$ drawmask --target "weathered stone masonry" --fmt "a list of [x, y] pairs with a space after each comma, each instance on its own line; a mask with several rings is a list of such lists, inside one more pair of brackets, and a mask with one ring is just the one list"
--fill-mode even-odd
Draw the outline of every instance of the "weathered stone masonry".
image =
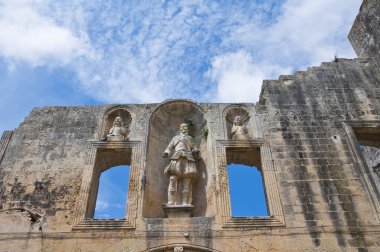
[[[258, 104], [224, 104], [198, 103], [187, 100], [169, 100], [159, 104], [135, 104], [74, 107], [47, 107], [34, 109], [15, 131], [4, 132], [0, 142], [0, 251], [380, 251], [380, 245], [380, 106], [380, 21], [380, 0], [364, 1], [349, 36], [359, 59], [337, 59], [289, 76], [280, 76], [278, 80], [265, 80]], [[193, 185], [193, 218], [165, 218], [161, 205], [167, 201], [167, 179], [162, 172], [168, 161], [161, 156], [171, 138], [176, 134], [180, 123], [186, 120], [190, 122], [194, 140], [200, 151], [199, 174]], [[262, 173], [270, 214], [266, 217], [231, 217], [227, 164], [235, 161], [258, 166]], [[93, 220], [92, 216], [99, 175], [105, 169], [118, 164], [131, 165], [126, 220]], [[110, 142], [102, 140], [107, 134], [116, 115], [126, 118], [130, 124], [128, 141]], [[248, 140], [231, 140], [232, 118], [237, 115], [247, 118]]]

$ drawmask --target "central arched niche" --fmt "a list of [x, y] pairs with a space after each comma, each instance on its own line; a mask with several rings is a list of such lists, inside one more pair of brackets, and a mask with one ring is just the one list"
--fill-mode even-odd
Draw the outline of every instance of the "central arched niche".
[[206, 216], [207, 206], [206, 188], [208, 179], [208, 175], [206, 166], [209, 155], [207, 145], [208, 132], [207, 127], [207, 123], [202, 110], [196, 103], [186, 100], [170, 100], [158, 106], [151, 116], [148, 139], [145, 188], [144, 196], [143, 217], [148, 218], [164, 218], [164, 213], [162, 207], [163, 204], [167, 203], [167, 188], [169, 182], [163, 171], [168, 164], [171, 158], [163, 158], [163, 154], [167, 146], [173, 137], [179, 133], [179, 127], [181, 123], [187, 122], [189, 126], [189, 133], [194, 139], [195, 144], [200, 150], [200, 159], [197, 164], [198, 172], [197, 176], [193, 179], [193, 204], [194, 206], [193, 217]]

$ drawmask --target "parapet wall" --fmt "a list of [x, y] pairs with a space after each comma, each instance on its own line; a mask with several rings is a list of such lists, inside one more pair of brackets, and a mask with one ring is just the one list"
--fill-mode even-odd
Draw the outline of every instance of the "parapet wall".
[[[379, 177], [371, 167], [367, 167], [357, 148], [359, 144], [367, 144], [379, 148], [379, 96], [377, 91], [380, 83], [379, 75], [379, 69], [373, 59], [358, 59], [352, 60], [338, 59], [334, 62], [324, 63], [319, 67], [310, 68], [304, 72], [298, 72], [293, 76], [281, 76], [277, 81], [264, 81], [260, 103], [267, 113], [264, 127], [268, 130], [268, 138], [271, 143], [274, 157], [278, 166], [282, 168], [278, 175], [283, 182], [280, 188], [284, 210], [292, 213], [292, 217], [287, 221], [287, 225], [298, 225], [298, 220], [303, 218], [309, 230], [310, 237], [314, 240], [315, 244], [323, 246], [324, 231], [316, 228], [329, 226], [340, 230], [342, 223], [346, 228], [347, 234], [334, 234], [338, 244], [327, 250], [338, 250], [352, 246], [353, 242], [360, 247], [365, 247], [368, 242], [368, 235], [360, 231], [360, 227], [370, 219], [379, 217]], [[357, 192], [362, 191], [371, 192], [366, 196], [376, 213], [376, 217], [369, 213], [373, 211], [359, 203], [364, 195]], [[359, 140], [360, 130], [367, 131], [373, 142], [364, 137]]]
[[364, 0], [361, 6], [360, 11], [354, 22], [353, 26], [348, 37], [352, 45], [356, 52], [359, 57], [370, 57], [374, 58], [378, 62], [380, 62], [380, 0]]

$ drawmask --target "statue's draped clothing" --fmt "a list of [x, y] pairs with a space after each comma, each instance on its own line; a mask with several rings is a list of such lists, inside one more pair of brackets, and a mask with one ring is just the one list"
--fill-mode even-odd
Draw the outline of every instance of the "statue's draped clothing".
[[185, 134], [181, 134], [174, 137], [169, 144], [165, 151], [166, 153], [170, 153], [170, 149], [174, 149], [174, 153], [170, 159], [170, 163], [164, 170], [165, 174], [174, 175], [181, 177], [191, 177], [197, 173], [195, 160], [193, 154], [195, 150], [193, 138], [190, 136]]

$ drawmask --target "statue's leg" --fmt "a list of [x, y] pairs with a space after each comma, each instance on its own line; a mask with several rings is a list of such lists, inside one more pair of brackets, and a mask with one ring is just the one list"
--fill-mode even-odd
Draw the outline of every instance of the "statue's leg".
[[191, 184], [192, 178], [190, 177], [186, 177], [184, 178], [183, 179], [182, 196], [182, 205], [190, 205], [191, 203]]
[[168, 205], [174, 205], [176, 203], [177, 193], [177, 186], [178, 182], [177, 177], [176, 175], [171, 175], [169, 179], [168, 196]]

